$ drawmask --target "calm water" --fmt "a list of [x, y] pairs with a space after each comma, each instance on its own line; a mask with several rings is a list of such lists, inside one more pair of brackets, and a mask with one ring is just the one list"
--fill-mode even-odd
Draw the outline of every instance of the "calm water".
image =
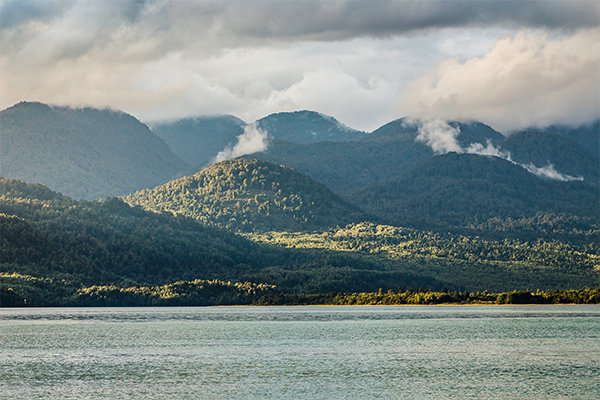
[[0, 398], [5, 399], [288, 399], [508, 399], [600, 399], [600, 306], [509, 306], [504, 307], [363, 307], [179, 308], [0, 309]]

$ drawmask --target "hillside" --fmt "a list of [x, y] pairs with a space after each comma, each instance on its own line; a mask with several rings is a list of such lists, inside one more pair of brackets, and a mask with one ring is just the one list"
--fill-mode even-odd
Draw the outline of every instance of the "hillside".
[[168, 212], [193, 218], [207, 225], [225, 227], [229, 229], [247, 231], [259, 230], [264, 231], [270, 230], [299, 231], [324, 229], [359, 221], [365, 217], [358, 209], [348, 204], [324, 186], [291, 169], [255, 160], [238, 159], [225, 161], [214, 165], [192, 176], [179, 179], [153, 189], [144, 190], [128, 196], [124, 199], [131, 205], [139, 205], [150, 211]]
[[548, 213], [574, 217], [589, 229], [597, 229], [600, 215], [600, 196], [597, 187], [583, 182], [564, 182], [540, 179], [523, 168], [508, 161], [496, 157], [449, 153], [429, 159], [398, 179], [368, 187], [358, 192], [355, 197], [357, 204], [389, 223], [406, 224], [430, 229], [478, 225], [494, 218], [507, 219], [520, 219]]
[[551, 133], [537, 132], [518, 132], [508, 137], [502, 144], [502, 148], [510, 152], [513, 161], [523, 164], [532, 164], [539, 168], [546, 167], [551, 164], [556, 170], [573, 177], [582, 178], [588, 183], [596, 185], [600, 184], [600, 159], [597, 154], [584, 148], [574, 141], [566, 137]]
[[558, 124], [547, 126], [533, 126], [522, 130], [527, 132], [550, 133], [560, 135], [570, 139], [576, 142], [584, 148], [593, 153], [600, 156], [600, 119], [584, 124], [578, 125]]
[[[368, 186], [398, 178], [420, 163], [435, 156], [434, 151], [424, 143], [416, 140], [418, 133], [418, 126], [413, 123], [407, 123], [405, 118], [388, 123], [359, 141], [347, 142], [329, 142], [306, 144], [297, 144], [274, 140], [265, 151], [247, 156], [247, 158], [255, 158], [276, 164], [286, 165], [324, 184], [338, 194], [350, 199], [355, 191]], [[488, 126], [480, 123], [465, 123], [451, 122], [450, 125], [461, 130], [457, 140], [465, 145], [473, 143], [486, 144], [488, 140], [495, 142], [504, 140], [503, 136]]]
[[356, 140], [365, 137], [366, 133], [348, 127], [342, 124], [334, 118], [312, 111], [285, 112], [273, 114], [255, 121], [258, 128], [268, 132], [270, 137], [275, 140], [303, 144], [315, 143], [325, 141], [344, 142]]
[[[159, 304], [248, 304], [260, 291], [269, 290], [269, 286], [254, 286], [263, 283], [277, 284], [277, 290], [307, 293], [327, 293], [333, 291], [374, 291], [379, 288], [418, 287], [436, 289], [456, 287], [427, 275], [419, 276], [404, 268], [400, 269], [381, 260], [366, 258], [331, 249], [298, 250], [257, 243], [223, 230], [204, 226], [189, 218], [147, 212], [138, 207], [131, 207], [115, 197], [101, 201], [76, 201], [51, 191], [45, 187], [16, 180], [0, 180], [0, 296], [14, 299], [30, 299], [29, 305], [119, 305], [148, 304], [151, 300]], [[256, 282], [240, 285], [218, 283], [214, 281]]]
[[219, 229], [204, 226], [193, 220], [168, 214], [157, 214], [127, 205], [116, 197], [101, 201], [76, 201], [51, 191], [45, 187], [14, 180], [0, 180], [0, 300], [6, 305], [16, 305], [28, 299], [28, 305], [168, 305], [249, 304], [264, 295], [276, 292], [317, 293], [371, 291], [407, 288], [505, 291], [530, 288], [551, 289], [600, 285], [599, 243], [574, 244], [537, 238], [530, 241], [504, 238], [497, 240], [363, 223], [317, 232], [271, 232], [247, 234], [247, 239]]
[[0, 112], [0, 176], [42, 184], [64, 194], [81, 199], [92, 199], [125, 194], [141, 189], [155, 186], [175, 178], [187, 165], [174, 155], [163, 141], [152, 133], [149, 128], [130, 115], [118, 111], [87, 108], [77, 109], [50, 106], [40, 103], [23, 102]]
[[220, 116], [205, 116], [183, 119], [171, 122], [158, 123], [151, 126], [152, 131], [166, 142], [174, 153], [191, 166], [203, 166], [216, 156], [224, 148], [235, 145], [238, 136], [244, 133], [245, 122], [231, 115], [224, 115]]
[[[487, 125], [477, 121], [469, 121], [465, 122], [455, 121], [448, 121], [447, 123], [450, 127], [459, 131], [456, 138], [459, 145], [464, 148], [473, 143], [479, 143], [484, 145], [489, 141], [493, 143], [501, 143], [505, 138], [503, 135]], [[419, 130], [420, 122], [407, 118], [400, 118], [384, 125], [372, 132], [365, 140], [370, 140], [384, 138], [393, 138], [396, 140], [414, 141], [417, 137]]]

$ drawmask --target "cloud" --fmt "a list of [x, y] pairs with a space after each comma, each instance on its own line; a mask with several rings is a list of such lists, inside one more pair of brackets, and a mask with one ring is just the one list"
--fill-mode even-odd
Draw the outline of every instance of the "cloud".
[[544, 31], [527, 32], [523, 31], [514, 36], [500, 39], [488, 54], [463, 61], [456, 58], [447, 60], [409, 85], [403, 93], [402, 104], [409, 114], [422, 117], [438, 117], [446, 119], [475, 119], [483, 121], [505, 132], [527, 126], [560, 123], [580, 124], [598, 118], [600, 107], [600, 28], [579, 31], [570, 35], [553, 36]]
[[537, 167], [531, 163], [527, 164], [518, 164], [530, 172], [542, 178], [557, 180], [562, 181], [582, 181], [585, 179], [582, 177], [575, 177], [565, 174], [561, 173], [556, 170], [552, 164], [549, 164], [545, 167]]
[[213, 162], [214, 163], [239, 157], [243, 155], [250, 154], [266, 150], [268, 143], [268, 131], [257, 128], [255, 124], [250, 124], [245, 126], [243, 134], [238, 136], [238, 142], [232, 148], [228, 147], [218, 153]]
[[415, 140], [422, 142], [429, 146], [437, 154], [445, 154], [449, 152], [455, 152], [462, 153], [463, 151], [456, 139], [460, 133], [460, 129], [450, 126], [445, 120], [437, 119], [427, 119], [419, 121], [408, 120], [407, 123], [418, 125], [418, 134]]
[[[249, 122], [274, 112], [308, 109], [331, 115], [345, 124], [361, 130], [374, 130], [385, 123], [414, 111], [413, 101], [406, 106], [398, 100], [408, 83], [417, 89], [425, 71], [449, 59], [459, 65], [487, 54], [501, 34], [506, 35], [516, 28], [542, 28], [550, 32], [548, 41], [556, 40], [556, 34], [571, 35], [577, 30], [598, 27], [598, 3], [594, 1], [487, 1], [471, 0], [385, 1], [257, 0], [195, 1], [141, 0], [137, 1], [0, 0], [0, 108], [6, 108], [20, 101], [29, 100], [61, 105], [111, 107], [126, 111], [147, 122], [176, 119], [204, 114], [233, 114]], [[578, 114], [590, 108], [580, 106], [589, 96], [579, 99], [579, 91], [590, 92], [590, 78], [571, 82], [569, 74], [562, 84], [566, 91], [539, 103], [542, 108], [569, 101], [557, 98], [561, 95], [569, 97], [574, 105], [561, 114], [580, 120]], [[427, 86], [414, 97], [426, 105], [447, 94], [433, 93]], [[589, 57], [595, 53], [582, 45], [570, 52], [578, 57]], [[494, 117], [501, 113], [500, 97], [494, 96]], [[590, 65], [583, 72], [592, 70], [596, 65]]]
[[435, 119], [407, 119], [402, 123], [417, 127], [418, 134], [415, 140], [423, 143], [427, 145], [437, 154], [446, 154], [450, 152], [455, 152], [461, 154], [472, 154], [486, 156], [492, 156], [504, 159], [514, 164], [522, 167], [531, 173], [541, 178], [564, 181], [584, 181], [583, 177], [575, 177], [558, 172], [551, 163], [544, 167], [536, 167], [533, 163], [523, 164], [513, 161], [510, 152], [501, 149], [495, 146], [488, 140], [485, 146], [480, 143], [472, 143], [466, 148], [461, 147], [457, 140], [458, 135], [460, 135], [460, 127], [453, 127], [444, 120], [437, 118]]

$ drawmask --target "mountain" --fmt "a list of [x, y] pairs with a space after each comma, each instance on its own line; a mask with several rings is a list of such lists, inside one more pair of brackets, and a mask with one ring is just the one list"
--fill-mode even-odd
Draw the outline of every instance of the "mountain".
[[132, 116], [118, 111], [87, 108], [78, 109], [50, 106], [40, 103], [23, 102], [0, 112], [0, 176], [44, 184], [59, 192], [80, 199], [92, 199], [124, 194], [163, 183], [175, 178], [187, 165], [172, 153], [164, 141], [153, 134], [148, 127]]
[[[423, 161], [432, 158], [435, 154], [429, 146], [416, 139], [418, 135], [418, 125], [407, 119], [399, 119], [385, 125], [358, 141], [344, 142], [327, 142], [307, 144], [298, 144], [274, 140], [265, 151], [246, 156], [246, 158], [255, 158], [275, 164], [284, 164], [324, 184], [335, 192], [349, 199], [355, 191], [374, 184], [397, 178]], [[489, 141], [504, 141], [504, 136], [486, 125], [477, 122], [469, 123], [451, 122], [449, 125], [460, 130], [458, 141], [463, 144], [480, 143], [484, 145]]]
[[[402, 265], [333, 249], [296, 249], [255, 242], [224, 230], [205, 226], [190, 218], [146, 211], [138, 207], [131, 207], [118, 198], [108, 198], [103, 201], [76, 201], [40, 185], [0, 177], [0, 299], [29, 299], [30, 305], [124, 305], [149, 304], [139, 296], [156, 298], [156, 292], [161, 291], [157, 304], [246, 304], [256, 293], [269, 289], [255, 284], [233, 285], [221, 281], [269, 283], [277, 285], [278, 290], [306, 293], [328, 293], [332, 291], [375, 291], [379, 288], [422, 287], [437, 289], [456, 286], [427, 275], [416, 275]], [[206, 294], [199, 297], [198, 290]]]
[[152, 131], [166, 142], [173, 152], [191, 166], [203, 166], [216, 156], [220, 151], [229, 146], [233, 146], [237, 141], [237, 137], [243, 134], [246, 123], [239, 118], [229, 115], [220, 116], [205, 116], [183, 119], [171, 122], [158, 123], [151, 126]]
[[258, 230], [263, 231], [274, 230], [297, 231], [325, 229], [358, 221], [366, 217], [358, 209], [350, 205], [321, 184], [291, 169], [256, 160], [237, 159], [218, 163], [194, 175], [178, 179], [153, 189], [147, 189], [128, 196], [124, 199], [131, 205], [139, 205], [148, 210], [173, 213], [195, 218], [204, 224], [246, 231]]
[[587, 182], [596, 185], [600, 184], [600, 159], [597, 154], [586, 149], [574, 141], [566, 137], [555, 134], [542, 132], [518, 132], [508, 137], [502, 144], [502, 149], [509, 151], [513, 161], [523, 164], [532, 164], [539, 168], [551, 166], [557, 171], [575, 178], [582, 178]]
[[267, 131], [271, 139], [303, 144], [314, 143], [326, 141], [343, 142], [357, 140], [366, 136], [365, 132], [359, 131], [348, 127], [342, 124], [334, 118], [317, 112], [303, 110], [305, 111], [287, 112], [272, 114], [256, 121], [257, 128]]
[[45, 278], [61, 279], [88, 284], [111, 284], [126, 282], [153, 284], [185, 279], [208, 279], [232, 277], [255, 266], [260, 250], [257, 246], [245, 239], [225, 231], [203, 226], [192, 220], [148, 212], [131, 207], [118, 198], [113, 197], [100, 201], [77, 201], [52, 191], [45, 186], [9, 179], [0, 179], [0, 239], [2, 272], [14, 272]]
[[553, 133], [566, 137], [576, 142], [586, 149], [596, 154], [600, 154], [600, 119], [584, 124], [579, 125], [559, 124], [544, 126], [532, 126], [522, 130], [528, 132]]
[[[493, 143], [501, 143], [505, 138], [503, 135], [487, 125], [477, 121], [468, 121], [464, 122], [456, 121], [444, 121], [449, 127], [458, 131], [456, 138], [457, 142], [463, 149], [474, 143], [478, 143], [484, 145], [489, 141]], [[400, 118], [386, 124], [372, 132], [367, 139], [382, 138], [393, 138], [394, 140], [415, 141], [419, 133], [419, 129], [422, 125], [423, 121], [406, 118]]]
[[449, 153], [427, 160], [397, 179], [364, 188], [354, 196], [356, 203], [368, 212], [378, 216], [388, 223], [401, 224], [431, 229], [445, 229], [449, 227], [463, 227], [496, 218], [525, 218], [547, 213], [573, 216], [596, 229], [600, 221], [600, 194], [596, 186], [582, 182], [566, 182], [540, 179], [520, 166], [498, 157]]

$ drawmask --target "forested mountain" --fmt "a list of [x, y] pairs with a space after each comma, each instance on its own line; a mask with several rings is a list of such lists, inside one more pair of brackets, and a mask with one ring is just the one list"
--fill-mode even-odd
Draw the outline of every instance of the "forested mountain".
[[[489, 126], [477, 121], [464, 122], [454, 121], [447, 121], [448, 126], [459, 131], [456, 139], [459, 145], [464, 148], [473, 143], [479, 143], [484, 145], [489, 141], [493, 143], [500, 143], [506, 138], [500, 133]], [[422, 122], [408, 118], [401, 118], [390, 122], [382, 126], [371, 133], [366, 140], [387, 137], [396, 140], [415, 141], [418, 135]]]
[[551, 166], [556, 170], [575, 178], [582, 178], [587, 182], [596, 185], [600, 184], [600, 159], [597, 154], [584, 148], [573, 140], [556, 134], [540, 132], [518, 132], [508, 137], [502, 144], [503, 149], [509, 151], [513, 161], [523, 164], [532, 164], [539, 168]]
[[334, 118], [312, 111], [306, 111], [286, 112], [272, 114], [256, 121], [257, 127], [268, 132], [270, 137], [275, 140], [304, 144], [328, 141], [343, 142], [357, 140], [366, 136], [365, 132], [359, 131], [348, 127], [342, 124]]
[[214, 165], [194, 175], [179, 179], [153, 189], [147, 189], [128, 196], [124, 199], [131, 205], [139, 205], [148, 210], [161, 212], [165, 211], [194, 218], [207, 225], [217, 226], [235, 230], [249, 231], [258, 230], [263, 231], [270, 230], [299, 231], [324, 229], [359, 221], [365, 218], [364, 214], [331, 192], [328, 188], [289, 168], [255, 160], [238, 159], [225, 161]]
[[427, 160], [398, 179], [364, 188], [353, 197], [362, 208], [378, 216], [388, 223], [403, 224], [431, 229], [453, 227], [480, 226], [490, 219], [526, 219], [542, 214], [569, 216], [568, 220], [576, 219], [575, 229], [598, 229], [600, 214], [600, 196], [597, 186], [579, 181], [566, 182], [540, 179], [520, 166], [500, 158], [481, 155], [448, 153]]
[[[433, 157], [435, 153], [427, 144], [416, 140], [419, 133], [417, 124], [407, 119], [400, 119], [388, 123], [359, 141], [335, 143], [330, 142], [307, 144], [296, 144], [274, 140], [265, 151], [246, 156], [248, 158], [255, 158], [277, 164], [283, 164], [303, 173], [324, 184], [335, 192], [348, 198], [359, 189], [399, 177], [420, 163]], [[476, 122], [468, 123], [450, 122], [449, 125], [460, 130], [457, 140], [465, 146], [472, 143], [486, 145], [488, 141], [499, 142], [504, 140], [504, 136], [486, 125]]]
[[568, 138], [576, 142], [588, 150], [596, 154], [600, 154], [600, 118], [599, 120], [576, 126], [565, 124], [558, 124], [541, 127], [529, 127], [523, 130], [529, 132], [540, 132], [557, 134]]
[[166, 142], [174, 153], [191, 166], [203, 166], [207, 163], [226, 147], [235, 145], [238, 136], [243, 134], [246, 123], [239, 118], [229, 115], [220, 116], [203, 116], [183, 119], [171, 122], [158, 123], [151, 126], [152, 131]]
[[52, 189], [76, 198], [91, 199], [124, 194], [163, 183], [173, 179], [186, 167], [185, 163], [171, 152], [165, 142], [153, 134], [148, 127], [132, 116], [118, 111], [88, 108], [78, 109], [50, 106], [40, 103], [23, 102], [0, 112], [0, 176], [44, 184]]
[[[28, 184], [21, 181], [0, 179], [0, 295], [3, 299], [10, 287], [13, 298], [29, 298], [29, 305], [119, 305], [130, 304], [131, 296], [144, 295], [144, 290], [167, 291], [160, 296], [160, 304], [242, 304], [253, 299], [248, 295], [260, 290], [251, 284], [240, 287], [207, 283], [196, 279], [267, 283], [277, 284], [278, 290], [311, 293], [329, 292], [333, 290], [352, 291], [374, 291], [378, 288], [423, 287], [435, 289], [459, 287], [425, 275], [419, 276], [403, 268], [391, 268], [384, 260], [368, 259], [332, 249], [297, 250], [256, 243], [227, 231], [205, 226], [189, 218], [145, 211], [138, 207], [131, 207], [118, 198], [108, 198], [103, 201], [75, 201], [39, 185]], [[144, 289], [136, 285], [158, 285]], [[200, 293], [196, 293], [205, 286], [210, 288]], [[173, 286], [165, 286], [183, 280]]]

